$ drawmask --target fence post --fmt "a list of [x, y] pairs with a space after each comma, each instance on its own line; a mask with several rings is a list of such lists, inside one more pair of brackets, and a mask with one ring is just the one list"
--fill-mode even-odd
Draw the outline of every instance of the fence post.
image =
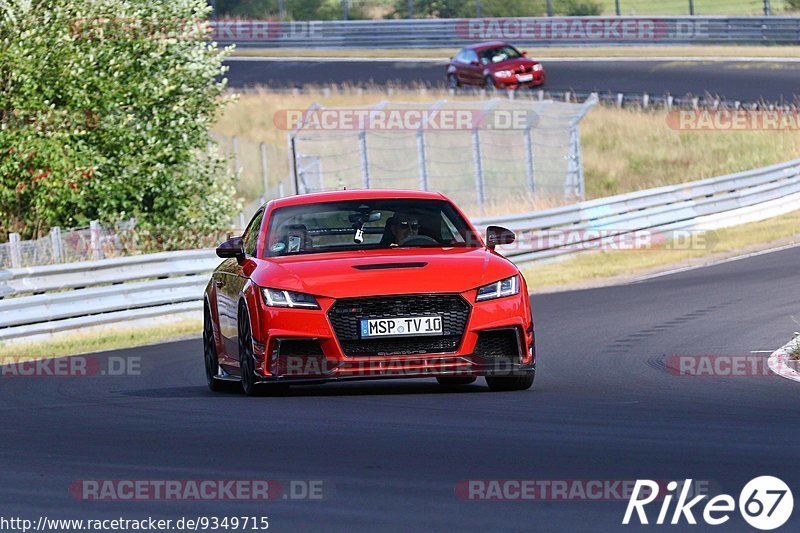
[[528, 187], [531, 194], [535, 194], [536, 190], [535, 181], [535, 173], [534, 160], [532, 142], [532, 134], [530, 125], [523, 130], [525, 155], [525, 168]]
[[694, 6], [694, 2], [693, 0], [689, 0], [689, 14], [692, 16], [696, 15], [695, 14]]
[[666, 102], [667, 110], [670, 111], [671, 111], [673, 106], [674, 100], [673, 96], [669, 95], [667, 95]]
[[59, 264], [64, 262], [63, 251], [63, 246], [60, 227], [52, 227], [50, 231], [50, 235], [52, 251], [53, 263], [55, 264]]
[[103, 253], [101, 239], [101, 228], [98, 220], [94, 220], [90, 222], [91, 249], [92, 253], [92, 260], [96, 261], [103, 259]]
[[642, 97], [642, 105], [643, 109], [648, 109], [649, 105], [649, 99], [650, 101], [649, 95], [648, 93], [644, 93]]
[[22, 263], [21, 253], [20, 246], [20, 235], [17, 233], [9, 233], [9, 242], [11, 261], [11, 268], [20, 268]]
[[285, 194], [284, 193], [284, 184], [282, 180], [278, 183], [278, 196], [281, 198], [283, 198]]
[[621, 0], [615, 0], [615, 8], [616, 16], [621, 16], [620, 1]]
[[424, 191], [428, 191], [428, 183], [427, 162], [424, 130], [421, 129], [417, 131], [417, 150], [418, 156], [419, 176], [420, 188]]
[[564, 194], [567, 199], [572, 195], [577, 196], [582, 199], [584, 189], [580, 139], [577, 124], [571, 125], [570, 140], [570, 152], [568, 166], [568, 174], [565, 183], [565, 189]]
[[266, 144], [262, 142], [260, 145], [261, 158], [262, 174], [264, 190], [264, 196], [265, 202], [269, 195], [268, 174], [267, 159], [267, 155]]
[[473, 157], [475, 170], [476, 203], [481, 214], [484, 210], [485, 198], [485, 186], [481, 154], [480, 135], [480, 130], [476, 128], [472, 130]]
[[363, 130], [359, 132], [358, 140], [359, 144], [359, 150], [361, 169], [361, 174], [362, 188], [369, 190], [370, 186], [369, 163], [367, 151], [366, 132], [367, 131]]
[[[295, 136], [290, 134], [288, 142], [289, 148], [288, 153], [289, 157], [290, 177], [291, 183], [293, 187], [295, 195], [300, 194], [299, 181], [297, 163], [297, 156]], [[284, 197], [281, 192], [281, 197]]]
[[240, 179], [239, 173], [240, 169], [239, 148], [238, 138], [234, 135], [232, 138], [232, 148], [234, 159], [234, 171], [237, 179]]
[[622, 93], [618, 93], [617, 96], [617, 107], [621, 108], [623, 107], [624, 99], [624, 94]]

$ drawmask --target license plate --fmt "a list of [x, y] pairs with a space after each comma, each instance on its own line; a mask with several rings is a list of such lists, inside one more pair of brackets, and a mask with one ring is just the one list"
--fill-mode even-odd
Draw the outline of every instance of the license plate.
[[361, 338], [376, 337], [399, 336], [430, 335], [442, 335], [442, 318], [439, 316], [419, 316], [417, 317], [406, 317], [371, 319], [362, 319], [360, 325]]
[[533, 78], [533, 74], [525, 74], [521, 75], [518, 75], [518, 81], [521, 82], [527, 82], [532, 80]]

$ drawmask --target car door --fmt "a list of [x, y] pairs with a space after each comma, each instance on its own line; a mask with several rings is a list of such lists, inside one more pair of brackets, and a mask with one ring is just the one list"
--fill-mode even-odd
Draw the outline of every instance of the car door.
[[465, 84], [482, 86], [484, 82], [482, 72], [483, 72], [483, 68], [479, 60], [477, 52], [473, 50], [466, 50], [466, 62], [464, 70], [465, 72]]
[[466, 50], [462, 49], [455, 55], [451, 63], [454, 68], [454, 73], [459, 84], [467, 84], [467, 75], [466, 68], [468, 65], [466, 58]]
[[220, 322], [220, 328], [226, 357], [220, 357], [220, 364], [230, 373], [238, 375], [239, 364], [238, 333], [238, 324], [239, 298], [252, 270], [256, 247], [265, 210], [260, 209], [251, 220], [242, 236], [244, 245], [245, 257], [241, 263], [235, 259], [228, 259], [220, 267], [215, 274], [215, 281]]

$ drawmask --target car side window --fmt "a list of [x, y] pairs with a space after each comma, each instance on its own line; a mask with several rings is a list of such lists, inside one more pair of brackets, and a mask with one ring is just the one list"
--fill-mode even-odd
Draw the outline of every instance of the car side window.
[[466, 57], [467, 55], [466, 51], [462, 49], [458, 53], [455, 57], [455, 61], [461, 63], [468, 63], [468, 61]]
[[467, 52], [466, 57], [466, 62], [468, 63], [477, 62], [478, 60], [478, 56], [476, 52], [471, 50]]
[[264, 210], [262, 209], [254, 216], [243, 235], [244, 247], [245, 253], [252, 256], [256, 255], [256, 248], [260, 231], [261, 223], [264, 216]]

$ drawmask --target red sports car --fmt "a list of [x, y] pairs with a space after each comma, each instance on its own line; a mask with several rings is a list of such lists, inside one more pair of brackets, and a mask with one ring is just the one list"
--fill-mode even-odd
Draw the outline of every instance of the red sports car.
[[525, 57], [526, 52], [520, 52], [513, 46], [504, 42], [497, 41], [472, 45], [461, 49], [449, 62], [447, 68], [447, 83], [449, 88], [454, 89], [463, 85], [470, 85], [491, 88], [497, 88], [514, 89], [525, 86], [539, 86], [545, 83], [545, 72], [543, 67], [540, 63]]
[[228, 240], [217, 248], [217, 254], [226, 260], [215, 270], [204, 294], [204, 359], [209, 388], [216, 391], [230, 381], [240, 382], [246, 394], [287, 389], [288, 385], [354, 379], [435, 377], [443, 385], [469, 384], [484, 375], [491, 390], [521, 390], [531, 388], [535, 371], [534, 329], [525, 281], [514, 264], [495, 251], [495, 246], [514, 242], [514, 234], [504, 228], [489, 226], [485, 244], [462, 212], [442, 194], [416, 191], [363, 190], [317, 193], [271, 200], [256, 213], [242, 236]]

